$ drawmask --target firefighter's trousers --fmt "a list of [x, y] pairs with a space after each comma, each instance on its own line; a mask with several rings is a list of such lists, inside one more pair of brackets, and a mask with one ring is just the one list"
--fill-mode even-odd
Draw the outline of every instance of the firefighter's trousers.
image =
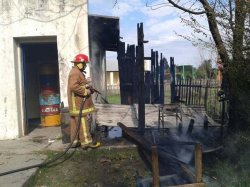
[[[90, 123], [86, 116], [82, 117], [81, 118], [80, 127], [78, 135], [74, 141], [75, 142], [79, 141], [82, 144], [80, 145], [84, 145], [87, 144], [92, 143], [92, 138], [90, 132]], [[71, 142], [73, 141], [74, 135], [77, 128], [79, 117], [77, 116], [71, 116], [70, 123], [70, 134]]]

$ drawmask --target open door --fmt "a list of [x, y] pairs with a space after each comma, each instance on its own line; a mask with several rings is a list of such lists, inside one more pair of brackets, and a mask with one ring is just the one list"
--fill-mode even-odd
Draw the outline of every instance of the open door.
[[58, 65], [57, 46], [56, 42], [52, 42], [48, 43], [21, 43], [22, 62], [23, 70], [22, 74], [24, 83], [23, 84], [25, 109], [24, 110], [24, 116], [26, 121], [25, 134], [30, 133], [33, 129], [42, 125], [42, 127], [47, 119], [46, 123], [50, 122], [55, 119], [55, 115], [59, 113], [60, 98], [59, 97], [60, 94], [59, 89], [59, 74]]

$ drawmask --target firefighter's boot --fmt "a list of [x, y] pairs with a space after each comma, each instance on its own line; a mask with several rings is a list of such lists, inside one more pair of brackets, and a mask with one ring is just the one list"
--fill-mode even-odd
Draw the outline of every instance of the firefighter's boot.
[[100, 147], [101, 145], [101, 143], [99, 142], [93, 142], [88, 144], [83, 144], [82, 143], [81, 148], [85, 150], [86, 149], [90, 148], [94, 149]]

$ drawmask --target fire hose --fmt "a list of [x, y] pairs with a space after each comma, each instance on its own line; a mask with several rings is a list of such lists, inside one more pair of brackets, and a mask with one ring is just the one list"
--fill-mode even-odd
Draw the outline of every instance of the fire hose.
[[97, 90], [91, 86], [86, 87], [91, 91], [91, 94], [95, 93], [93, 92], [97, 93], [96, 100], [99, 95], [100, 95], [101, 99], [107, 104], [109, 103], [103, 96], [102, 98], [102, 94]]
[[[9, 174], [26, 170], [38, 167], [43, 167], [52, 163], [64, 156], [69, 150], [72, 146], [78, 134], [79, 133], [82, 115], [82, 112], [84, 104], [86, 101], [86, 97], [83, 97], [82, 101], [81, 102], [79, 113], [79, 119], [77, 125], [77, 127], [74, 133], [73, 139], [72, 140], [68, 146], [62, 154], [58, 155], [54, 158], [53, 159], [46, 162], [29, 166], [13, 170], [8, 171], [1, 173], [0, 172], [0, 176], [8, 175]], [[101, 95], [101, 93], [97, 90], [91, 87], [90, 90], [91, 90], [91, 94], [95, 92], [96, 92]]]

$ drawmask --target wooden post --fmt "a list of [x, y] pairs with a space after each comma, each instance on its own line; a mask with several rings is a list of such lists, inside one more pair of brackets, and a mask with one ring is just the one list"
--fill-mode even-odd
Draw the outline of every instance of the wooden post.
[[200, 142], [199, 144], [198, 142], [195, 146], [195, 182], [197, 183], [201, 183], [202, 181], [202, 150]]
[[160, 100], [159, 95], [159, 70], [158, 55], [158, 51], [156, 51], [155, 54], [156, 59], [155, 60], [156, 69], [155, 74], [155, 80], [156, 78], [154, 93], [155, 101], [153, 102], [158, 104]]
[[125, 60], [125, 42], [119, 42], [118, 51], [118, 64], [119, 72], [120, 86], [120, 90], [121, 104], [125, 104], [125, 100], [126, 100], [124, 88], [125, 80], [125, 72], [124, 74], [125, 68], [124, 64]]
[[185, 94], [184, 83], [185, 83], [183, 79], [181, 82], [181, 95], [180, 100], [183, 102], [185, 99]]
[[185, 80], [185, 86], [186, 94], [185, 98], [186, 97], [185, 103], [187, 106], [188, 103], [188, 99], [189, 91], [188, 87], [189, 89], [188, 84], [188, 80]]
[[134, 67], [135, 55], [135, 46], [133, 45], [128, 45], [127, 50], [127, 55], [126, 53], [127, 58], [126, 65], [126, 82], [127, 100], [127, 104], [131, 105], [132, 104], [134, 103], [133, 95], [134, 89], [134, 72], [132, 67]]
[[191, 89], [192, 81], [193, 80], [189, 79], [189, 83], [188, 88], [189, 91], [188, 100], [187, 104], [190, 105], [191, 103], [191, 95], [192, 87]]
[[204, 101], [205, 108], [206, 112], [208, 108], [208, 102], [207, 104], [208, 96], [208, 80], [207, 80], [205, 88]]
[[157, 150], [157, 146], [153, 146], [151, 147], [152, 153], [152, 165], [153, 181], [153, 187], [159, 187], [160, 185], [159, 169], [158, 154]]
[[199, 96], [198, 105], [201, 105], [201, 99], [202, 87], [202, 83], [200, 79], [199, 89], [198, 90]]
[[[133, 72], [134, 77], [133, 82], [134, 85], [133, 90], [133, 97], [134, 103], [138, 103], [138, 91], [139, 79], [138, 70], [139, 72], [138, 61], [136, 60], [134, 61]], [[138, 52], [138, 46], [136, 46], [135, 49], [136, 53], [135, 51], [134, 58], [136, 59]]]
[[154, 53], [153, 49], [151, 49], [151, 78], [150, 83], [151, 91], [150, 89], [151, 93], [150, 91], [151, 99], [151, 104], [154, 104], [155, 100], [155, 93], [154, 95], [155, 91], [154, 92], [155, 88], [155, 68], [156, 70], [155, 65], [155, 51]]
[[160, 68], [160, 104], [164, 104], [164, 64], [165, 58], [162, 57], [162, 53], [161, 53]]
[[138, 46], [138, 52], [137, 56], [138, 64], [138, 77], [139, 81], [138, 90], [138, 95], [141, 97], [138, 97], [138, 119], [139, 117], [138, 129], [141, 134], [144, 134], [145, 130], [145, 95], [144, 70], [144, 38], [143, 27], [143, 23], [139, 23], [141, 24], [137, 24], [137, 28]]
[[193, 129], [194, 123], [195, 122], [194, 119], [191, 119], [189, 123], [189, 124], [186, 134], [191, 134]]
[[175, 99], [176, 95], [175, 86], [175, 70], [174, 57], [170, 57], [170, 67], [171, 81], [171, 103], [173, 103]]
[[178, 88], [178, 92], [179, 100], [181, 100], [182, 96], [181, 98], [182, 92], [181, 94], [182, 89], [181, 91], [182, 86], [181, 88], [182, 80], [181, 78], [179, 81], [179, 82], [178, 86], [179, 84]]

